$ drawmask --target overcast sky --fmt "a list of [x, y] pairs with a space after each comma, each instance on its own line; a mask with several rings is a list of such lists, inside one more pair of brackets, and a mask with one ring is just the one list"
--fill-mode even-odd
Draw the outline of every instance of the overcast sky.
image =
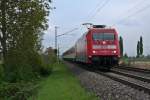
[[135, 56], [136, 54], [136, 46], [138, 39], [139, 41], [140, 36], [143, 36], [144, 44], [144, 53], [145, 55], [150, 54], [150, 1], [148, 0], [53, 0], [52, 6], [56, 6], [56, 9], [52, 11], [49, 17], [49, 29], [45, 32], [44, 41], [43, 40], [44, 47], [50, 47], [48, 46], [54, 47], [54, 27], [57, 26], [59, 27], [58, 32], [58, 34], [62, 34], [75, 28], [80, 28], [69, 35], [65, 35], [61, 37], [58, 38], [58, 43], [60, 47], [61, 52], [63, 52], [69, 48], [74, 45], [77, 40], [83, 33], [87, 31], [86, 28], [81, 25], [82, 23], [89, 22], [95, 24], [104, 24], [108, 26], [112, 26], [116, 28], [120, 36], [122, 36], [124, 40], [124, 52], [131, 56]]

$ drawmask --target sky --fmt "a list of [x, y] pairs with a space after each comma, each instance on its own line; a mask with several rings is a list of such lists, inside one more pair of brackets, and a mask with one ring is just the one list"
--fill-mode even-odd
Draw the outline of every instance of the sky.
[[140, 38], [141, 35], [143, 37], [144, 49], [144, 55], [150, 54], [150, 1], [148, 0], [53, 0], [52, 4], [51, 5], [52, 7], [56, 7], [56, 9], [52, 10], [48, 18], [49, 20], [48, 25], [49, 23], [49, 28], [45, 33], [44, 37], [43, 44], [45, 48], [50, 46], [54, 48], [55, 35], [55, 31], [54, 27], [58, 25], [58, 34], [62, 34], [71, 30], [75, 28], [79, 28], [76, 30], [66, 35], [59, 37], [58, 38], [58, 43], [60, 50], [61, 53], [73, 46], [79, 37], [87, 31], [86, 27], [82, 25], [83, 23], [104, 24], [108, 26], [110, 26], [114, 28], [118, 31], [119, 36], [123, 36], [124, 46], [124, 53], [126, 53], [130, 56], [136, 56], [136, 50], [137, 42]]

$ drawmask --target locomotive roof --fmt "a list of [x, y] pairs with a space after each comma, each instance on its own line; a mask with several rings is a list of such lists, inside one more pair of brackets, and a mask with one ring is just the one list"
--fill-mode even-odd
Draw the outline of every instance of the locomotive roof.
[[107, 30], [114, 31], [115, 29], [116, 28], [106, 27], [104, 28], [89, 28], [89, 31], [98, 30]]

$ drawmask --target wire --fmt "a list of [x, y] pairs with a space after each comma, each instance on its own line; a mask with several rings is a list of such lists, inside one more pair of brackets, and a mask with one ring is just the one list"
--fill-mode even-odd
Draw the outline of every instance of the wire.
[[[104, 3], [101, 5], [101, 2], [98, 3], [97, 6], [95, 7], [96, 8], [91, 11], [92, 13], [94, 10], [97, 9], [96, 12], [93, 14], [93, 16], [91, 16], [91, 18], [89, 20], [93, 19], [97, 15], [98, 12], [100, 12], [107, 4], [110, 0], [105, 0]], [[79, 27], [73, 29], [71, 31], [66, 32], [60, 35], [57, 35], [57, 37], [63, 36], [64, 35], [68, 34], [69, 33], [79, 29]], [[100, 7], [98, 8], [99, 5]], [[81, 23], [80, 25], [82, 25]], [[100, 5], [101, 5], [101, 6]]]
[[62, 35], [67, 35], [67, 34], [72, 32], [76, 30], [78, 30], [78, 28], [75, 28], [71, 30], [60, 35], [57, 35], [57, 37], [64, 36]]
[[[131, 14], [125, 17], [119, 21], [113, 24], [112, 26], [116, 26], [115, 25], [120, 23], [135, 15], [144, 11], [150, 7], [150, 4], [142, 8]], [[142, 0], [143, 2], [140, 2], [131, 9], [127, 10], [127, 12], [128, 12], [135, 8], [139, 5], [144, 2], [143, 0]]]
[[95, 15], [94, 13], [88, 21], [92, 20], [104, 7], [108, 4], [110, 0], [106, 0], [97, 10], [95, 13]]
[[[92, 19], [97, 15], [98, 12], [100, 12], [103, 9], [103, 7], [105, 7], [110, 0], [104, 0], [104, 3], [103, 4], [101, 3], [101, 1], [96, 6], [93, 10], [91, 10], [91, 12], [89, 13], [87, 18], [90, 17], [88, 20], [89, 21]], [[90, 17], [91, 13], [96, 10], [96, 12]], [[80, 27], [82, 28], [81, 26], [83, 23], [79, 24], [79, 26], [77, 28], [79, 29]], [[98, 7], [99, 5], [100, 7]], [[101, 4], [102, 4], [102, 5]], [[101, 5], [101, 6], [100, 5]], [[97, 10], [96, 9], [97, 9]], [[85, 18], [86, 19], [86, 18]], [[62, 34], [63, 35], [63, 34]], [[61, 36], [61, 35], [60, 36]]]
[[137, 1], [137, 4], [131, 8], [126, 11], [127, 12], [129, 12], [133, 10], [131, 9], [136, 9], [134, 8], [141, 6], [141, 4], [142, 4], [147, 0], [140, 0], [139, 4]]
[[[88, 14], [88, 16], [84, 19], [88, 19], [93, 13], [93, 12], [97, 11], [95, 10], [99, 8], [98, 7], [102, 4], [101, 1], [95, 6], [95, 8], [91, 10]], [[102, 0], [104, 1], [106, 0]]]

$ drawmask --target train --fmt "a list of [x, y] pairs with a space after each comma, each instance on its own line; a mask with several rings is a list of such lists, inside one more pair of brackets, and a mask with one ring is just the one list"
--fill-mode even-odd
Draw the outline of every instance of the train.
[[115, 28], [108, 27], [105, 25], [92, 25], [92, 27], [88, 28], [88, 31], [83, 34], [77, 41], [74, 46], [70, 48], [70, 49], [66, 51], [62, 54], [62, 58], [65, 60], [73, 61], [74, 62], [78, 62], [90, 65], [95, 66], [99, 68], [104, 68], [109, 69], [116, 65], [118, 65], [119, 60], [120, 56], [120, 49], [119, 44], [118, 33]]

